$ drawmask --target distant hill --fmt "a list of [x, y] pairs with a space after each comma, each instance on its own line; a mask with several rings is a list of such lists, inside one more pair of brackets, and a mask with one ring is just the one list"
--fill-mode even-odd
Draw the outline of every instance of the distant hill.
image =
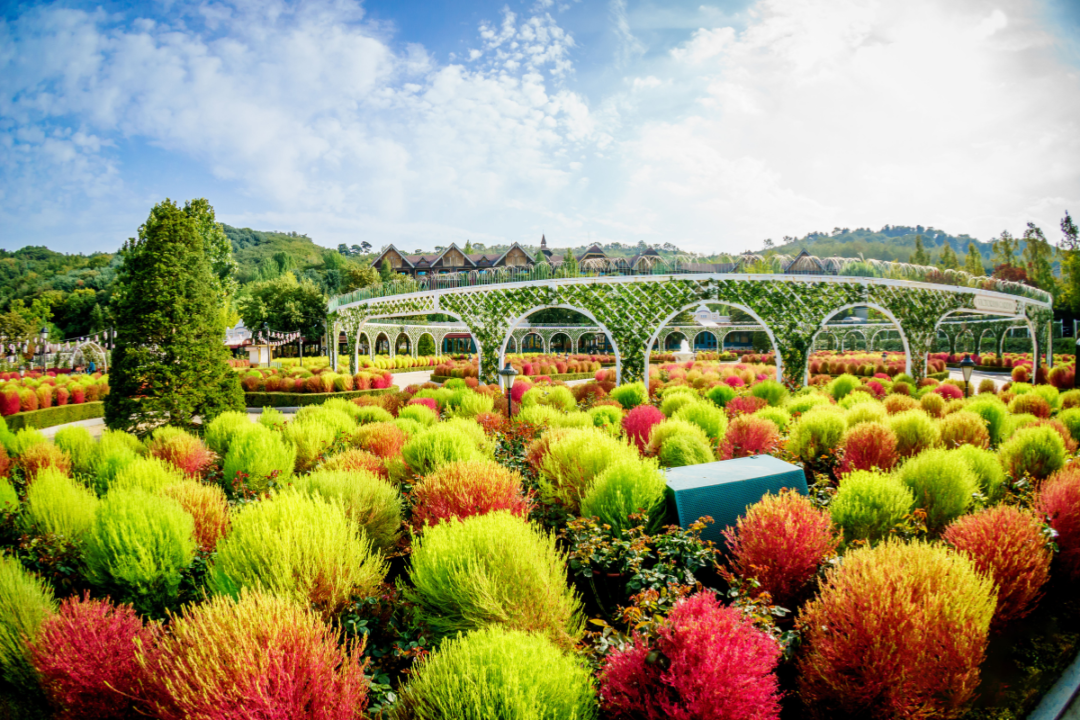
[[269, 267], [270, 262], [280, 266], [281, 253], [289, 258], [289, 267], [285, 268], [294, 270], [301, 274], [308, 268], [322, 268], [326, 262], [327, 255], [337, 255], [337, 251], [317, 245], [306, 235], [293, 232], [259, 231], [246, 228], [236, 228], [223, 223], [223, 229], [232, 243], [234, 258], [239, 266], [239, 279], [242, 284], [259, 279], [260, 269]]

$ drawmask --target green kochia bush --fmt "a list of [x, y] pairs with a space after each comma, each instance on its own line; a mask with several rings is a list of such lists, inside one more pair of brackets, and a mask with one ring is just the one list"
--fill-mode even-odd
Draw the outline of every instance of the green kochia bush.
[[141, 457], [133, 460], [118, 471], [113, 481], [110, 485], [110, 489], [140, 489], [150, 493], [155, 493], [171, 485], [177, 484], [185, 480], [183, 472], [162, 460], [155, 457]]
[[195, 549], [193, 518], [174, 500], [135, 489], [118, 489], [108, 493], [99, 506], [85, 544], [89, 580], [121, 602], [130, 602], [143, 613], [157, 614], [178, 596], [181, 573], [193, 560]]
[[846, 542], [861, 540], [878, 541], [885, 537], [891, 528], [901, 521], [914, 507], [915, 499], [911, 491], [897, 476], [873, 471], [858, 470], [845, 475], [829, 508], [833, 521], [843, 529]]
[[649, 514], [655, 527], [663, 519], [666, 479], [653, 459], [625, 456], [616, 459], [597, 477], [587, 491], [581, 503], [581, 515], [585, 517], [598, 517], [602, 523], [608, 524], [618, 533], [639, 524], [630, 521], [629, 516], [636, 513]]
[[661, 463], [667, 467], [678, 467], [708, 463], [715, 460], [710, 444], [693, 435], [677, 435], [666, 438], [661, 445], [658, 456]]
[[443, 634], [466, 632], [491, 625], [500, 625], [508, 629], [539, 632], [568, 650], [583, 630], [580, 601], [567, 584], [564, 554], [559, 551], [554, 536], [505, 511], [467, 517], [460, 522], [446, 522], [427, 528], [413, 546], [411, 576], [414, 586], [406, 595], [418, 605], [425, 620], [434, 631]]
[[619, 457], [637, 457], [637, 452], [625, 443], [596, 428], [571, 430], [551, 443], [538, 468], [541, 493], [548, 499], [557, 500], [572, 512], [577, 512], [581, 500], [597, 476]]
[[[451, 462], [483, 459], [485, 455], [477, 438], [459, 424], [448, 422], [443, 422], [425, 429], [412, 436], [402, 449], [403, 458], [412, 470], [423, 475]], [[474, 423], [470, 423], [482, 434], [482, 429]]]
[[78, 542], [91, 528], [98, 503], [97, 496], [80, 483], [67, 477], [55, 468], [46, 468], [40, 472], [27, 491], [27, 503], [25, 518], [30, 527], [42, 534], [57, 534]]
[[234, 437], [252, 424], [245, 412], [228, 411], [220, 414], [207, 426], [204, 435], [204, 439], [208, 447], [220, 456], [225, 456]]
[[943, 449], [927, 450], [906, 462], [900, 469], [900, 477], [913, 492], [917, 506], [926, 511], [928, 528], [935, 531], [940, 530], [969, 509], [973, 501], [973, 496], [979, 488], [978, 479], [961, 453]]
[[81, 426], [71, 426], [59, 429], [54, 436], [54, 443], [68, 454], [71, 459], [73, 472], [81, 474], [87, 474], [92, 472], [95, 447], [94, 441], [88, 430]]
[[726, 384], [721, 384], [712, 388], [706, 393], [706, 397], [719, 407], [723, 408], [731, 400], [737, 395], [737, 391], [733, 388]]
[[615, 388], [609, 393], [610, 397], [620, 403], [627, 410], [642, 404], [648, 400], [648, 395], [643, 383], [639, 382], [635, 383], [630, 383], [621, 385]]
[[684, 420], [692, 423], [703, 429], [709, 439], [711, 444], [715, 446], [723, 436], [726, 431], [728, 424], [727, 416], [722, 410], [708, 403], [700, 402], [695, 402], [679, 409], [673, 416], [677, 419]]
[[804, 414], [813, 408], [831, 406], [832, 404], [826, 396], [818, 394], [807, 394], [805, 395], [797, 395], [788, 399], [784, 406], [791, 414]]
[[385, 575], [386, 567], [381, 557], [357, 525], [349, 519], [342, 505], [289, 489], [269, 499], [247, 506], [233, 518], [231, 532], [217, 545], [217, 554], [209, 571], [208, 586], [212, 592], [238, 597], [242, 588], [261, 588], [273, 594], [292, 598], [304, 604], [310, 603], [326, 615], [337, 613], [353, 596], [368, 597], [373, 594]]
[[1068, 429], [1074, 440], [1080, 441], [1080, 408], [1076, 407], [1072, 407], [1064, 410], [1057, 415], [1057, 419]]
[[[302, 473], [313, 467], [323, 455], [331, 449], [336, 440], [342, 437], [345, 432], [339, 424], [328, 418], [313, 415], [302, 419], [298, 418], [286, 425], [282, 434], [286, 442], [295, 449], [295, 457], [294, 470]], [[356, 429], [354, 424], [351, 429]]]
[[897, 437], [897, 452], [903, 457], [910, 457], [937, 445], [940, 439], [940, 434], [937, 426], [929, 416], [921, 410], [908, 410], [892, 416], [889, 420], [889, 426]]
[[567, 412], [575, 409], [577, 404], [572, 393], [568, 388], [561, 386], [542, 386], [529, 389], [522, 398], [522, 406], [527, 407], [533, 405], [546, 405]]
[[348, 517], [359, 525], [378, 549], [388, 551], [396, 542], [400, 534], [402, 519], [402, 501], [398, 490], [389, 482], [369, 472], [360, 470], [344, 471], [318, 470], [303, 478], [306, 488], [326, 499], [340, 502]]
[[840, 445], [847, 426], [843, 412], [822, 407], [823, 409], [805, 412], [790, 430], [789, 439], [789, 450], [804, 462], [812, 463], [823, 457], [832, 456]]
[[95, 487], [101, 495], [105, 492], [119, 471], [124, 467], [138, 458], [143, 446], [135, 436], [119, 431], [106, 430], [99, 439], [93, 455], [92, 466]]
[[829, 383], [825, 390], [835, 399], [839, 400], [847, 395], [862, 384], [858, 377], [844, 373]]
[[771, 407], [779, 407], [786, 401], [790, 394], [787, 388], [782, 384], [775, 380], [764, 380], [751, 387], [750, 392], [751, 396], [762, 398], [766, 400]]
[[356, 406], [359, 412], [355, 414], [354, 418], [360, 424], [365, 424], [379, 422], [391, 422], [395, 418], [388, 411], [383, 408], [376, 406], [363, 406], [365, 407]]
[[24, 641], [34, 639], [43, 620], [57, 609], [51, 587], [24, 569], [18, 560], [3, 554], [0, 558], [0, 677], [24, 693], [38, 694], [38, 678], [30, 663], [28, 650]]
[[295, 447], [284, 441], [279, 433], [275, 433], [264, 426], [248, 423], [249, 427], [237, 436], [230, 445], [224, 464], [224, 480], [231, 483], [239, 472], [248, 475], [248, 486], [258, 490], [266, 489], [268, 477], [274, 476], [281, 481], [291, 476], [294, 468], [296, 453]]
[[979, 414], [987, 424], [991, 445], [996, 446], [1002, 441], [1006, 422], [1009, 413], [1005, 405], [996, 396], [986, 395], [980, 395], [978, 399], [965, 406], [965, 410]]
[[425, 405], [413, 404], [405, 407], [400, 410], [398, 414], [398, 419], [411, 419], [426, 427], [433, 425], [438, 422], [439, 418], [438, 413]]
[[402, 696], [398, 718], [414, 718], [418, 720], [488, 720], [492, 718], [517, 718], [533, 720], [588, 720], [596, 715], [596, 702], [590, 674], [584, 664], [571, 655], [565, 654], [547, 638], [540, 635], [491, 626], [445, 641], [438, 650], [416, 666]]
[[683, 392], [682, 393], [666, 394], [661, 402], [660, 409], [664, 416], [669, 418], [685, 407], [690, 405], [699, 404], [699, 399], [694, 395]]
[[960, 455], [967, 463], [977, 478], [981, 492], [992, 502], [996, 502], [1001, 499], [1004, 489], [1005, 475], [1001, 463], [996, 454], [990, 451], [969, 445], [963, 445], [952, 452]]
[[1039, 480], [1045, 479], [1058, 470], [1064, 465], [1066, 454], [1064, 443], [1061, 437], [1052, 427], [1045, 426], [1026, 427], [1016, 432], [1000, 449], [1000, 457], [1003, 465], [1016, 479], [1027, 475]]
[[619, 408], [609, 405], [605, 406], [601, 405], [590, 409], [587, 413], [592, 420], [594, 427], [602, 428], [614, 435], [619, 435], [621, 432], [621, 425], [623, 417], [623, 413]]
[[18, 510], [19, 504], [19, 499], [18, 495], [8, 479], [0, 477], [0, 512], [14, 512]]

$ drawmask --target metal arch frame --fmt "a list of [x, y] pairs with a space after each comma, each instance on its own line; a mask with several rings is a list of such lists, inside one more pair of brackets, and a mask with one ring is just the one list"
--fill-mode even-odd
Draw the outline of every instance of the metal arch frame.
[[[74, 368], [76, 356], [81, 353], [85, 356], [85, 352], [84, 348], [89, 347], [96, 350], [101, 355], [103, 362], [102, 372], [107, 373], [109, 364], [109, 354], [102, 345], [92, 340], [87, 340], [76, 345], [71, 349], [69, 359], [70, 363]], [[54, 353], [58, 356], [60, 353]]]
[[[511, 321], [507, 333], [498, 349], [499, 367], [504, 367], [506, 360], [506, 348], [513, 334], [520, 324], [529, 316], [541, 310], [558, 308], [572, 310], [582, 314], [597, 325], [593, 328], [589, 328], [589, 331], [594, 332], [598, 330], [606, 335], [613, 348], [615, 357], [616, 383], [621, 383], [622, 371], [622, 355], [612, 333], [594, 316], [590, 310], [566, 304], [546, 305], [536, 306], [523, 312]], [[545, 340], [545, 353], [549, 352], [549, 340]], [[536, 330], [530, 326], [528, 334]]]
[[[820, 329], [815, 334], [815, 339], [820, 332], [829, 332], [828, 320], [846, 310], [861, 307], [866, 307], [880, 312], [887, 317], [892, 324], [892, 329], [899, 333], [905, 352], [905, 373], [910, 376], [912, 372], [912, 355], [908, 339], [898, 319], [892, 311], [876, 303], [868, 302], [864, 303], [852, 303], [835, 309], [822, 321]], [[804, 385], [809, 377], [809, 356], [808, 354], [804, 371]], [[923, 368], [926, 366], [924, 353], [923, 360]], [[870, 346], [868, 341], [868, 352]]]

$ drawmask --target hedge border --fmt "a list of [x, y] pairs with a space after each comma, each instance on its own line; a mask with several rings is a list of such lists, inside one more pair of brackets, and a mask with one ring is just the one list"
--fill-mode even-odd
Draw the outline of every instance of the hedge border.
[[[554, 381], [564, 381], [584, 379], [591, 379], [595, 377], [595, 372], [587, 372], [585, 373], [573, 373], [549, 375], [542, 377], [549, 377]], [[441, 376], [433, 374], [430, 379], [431, 382], [440, 383], [444, 383], [449, 380], [456, 379], [465, 379], [463, 378], [457, 378], [450, 376]], [[515, 377], [523, 378], [527, 380], [538, 376], [528, 376], [519, 374]]]
[[245, 392], [245, 405], [250, 408], [273, 407], [296, 407], [321, 404], [327, 400], [334, 398], [349, 400], [364, 396], [383, 395], [397, 390], [396, 387], [378, 389], [324, 393], [295, 393], [273, 392]]
[[94, 401], [53, 407], [33, 411], [16, 413], [3, 418], [9, 430], [15, 431], [26, 428], [32, 428], [41, 429], [83, 420], [99, 418], [104, 417], [104, 405], [102, 401]]

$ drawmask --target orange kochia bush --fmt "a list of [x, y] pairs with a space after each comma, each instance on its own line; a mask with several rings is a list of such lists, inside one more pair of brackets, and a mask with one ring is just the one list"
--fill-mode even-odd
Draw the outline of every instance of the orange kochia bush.
[[414, 504], [412, 518], [414, 527], [418, 529], [450, 519], [458, 519], [505, 509], [518, 517], [527, 517], [531, 506], [530, 498], [523, 492], [522, 479], [519, 475], [492, 461], [478, 460], [455, 462], [442, 466], [415, 485], [412, 495]]
[[1080, 467], [1074, 464], [1067, 467], [1043, 482], [1036, 495], [1035, 506], [1038, 511], [1047, 517], [1050, 525], [1058, 534], [1056, 541], [1059, 548], [1058, 561], [1065, 572], [1074, 580], [1080, 580]]
[[738, 415], [730, 423], [718, 447], [718, 455], [721, 460], [727, 460], [755, 455], [772, 453], [780, 445], [781, 437], [775, 423], [765, 418], [748, 415]]
[[854, 427], [845, 434], [843, 441], [843, 453], [839, 472], [843, 475], [856, 470], [870, 470], [875, 468], [887, 471], [892, 469], [898, 459], [896, 434], [889, 427], [877, 422], [863, 422]]

